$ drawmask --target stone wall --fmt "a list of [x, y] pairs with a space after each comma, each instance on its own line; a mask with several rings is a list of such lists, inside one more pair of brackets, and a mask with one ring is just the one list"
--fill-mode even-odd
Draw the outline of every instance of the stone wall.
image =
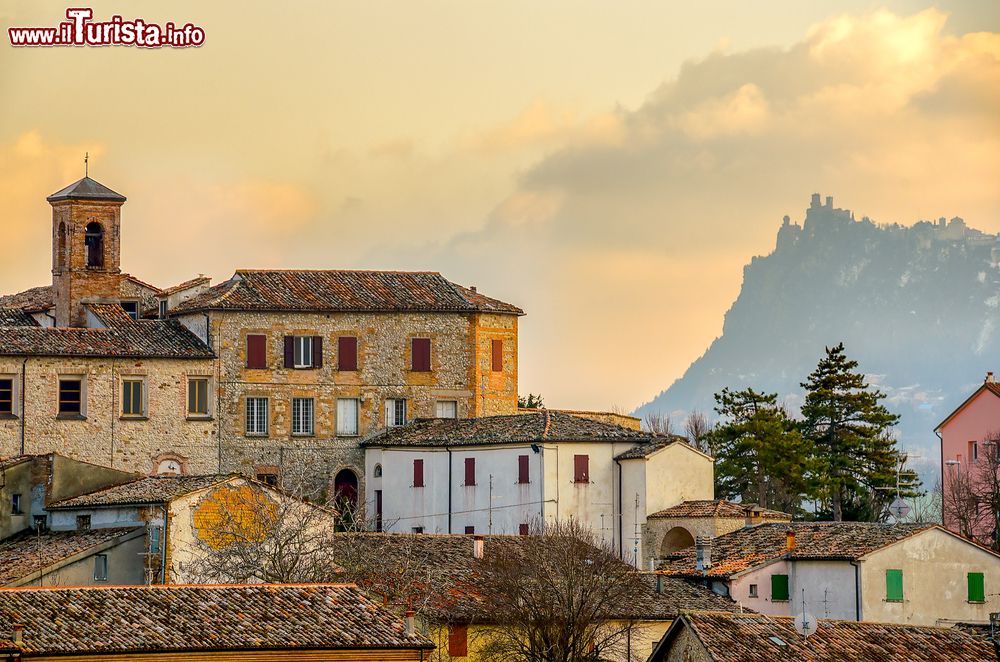
[[[218, 470], [218, 446], [215, 420], [188, 420], [186, 405], [188, 376], [214, 376], [214, 362], [210, 359], [186, 360], [147, 359], [141, 360], [53, 357], [0, 357], [0, 375], [13, 377], [18, 393], [15, 418], [0, 420], [0, 457], [21, 453], [22, 423], [24, 432], [24, 452], [31, 454], [55, 452], [77, 460], [149, 475], [155, 468], [155, 462], [163, 454], [179, 455], [188, 473], [211, 473]], [[58, 413], [58, 386], [60, 376], [82, 376], [84, 383], [84, 416], [80, 418], [59, 418]], [[145, 382], [146, 415], [135, 420], [121, 417], [121, 382], [123, 377], [139, 377]], [[20, 393], [22, 362], [25, 373], [25, 393]], [[21, 398], [23, 394], [24, 420], [21, 420]]]

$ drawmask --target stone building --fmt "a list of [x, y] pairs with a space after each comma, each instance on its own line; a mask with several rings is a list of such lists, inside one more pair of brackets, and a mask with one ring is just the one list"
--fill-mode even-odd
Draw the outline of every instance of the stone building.
[[0, 457], [55, 452], [84, 461], [142, 474], [240, 472], [274, 483], [291, 470], [306, 475], [318, 491], [337, 492], [354, 502], [365, 485], [360, 440], [379, 429], [426, 417], [466, 417], [517, 412], [517, 324], [521, 309], [451, 282], [434, 272], [323, 271], [237, 271], [232, 278], [212, 288], [203, 276], [164, 290], [121, 272], [121, 208], [126, 198], [87, 176], [47, 198], [52, 208], [52, 284], [0, 298]]

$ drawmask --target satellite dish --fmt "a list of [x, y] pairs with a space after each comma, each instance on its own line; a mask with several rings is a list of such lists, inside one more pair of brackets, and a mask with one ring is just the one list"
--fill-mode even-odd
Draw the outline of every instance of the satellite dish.
[[901, 498], [896, 498], [889, 507], [889, 511], [897, 521], [904, 519], [909, 514], [911, 510], [910, 506]]
[[817, 628], [817, 621], [812, 615], [806, 612], [795, 616], [794, 621], [795, 630], [804, 637], [807, 637], [816, 632]]

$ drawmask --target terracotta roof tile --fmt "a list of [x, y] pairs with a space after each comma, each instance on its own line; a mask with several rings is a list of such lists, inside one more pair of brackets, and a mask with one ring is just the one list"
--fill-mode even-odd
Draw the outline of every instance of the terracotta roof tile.
[[0, 308], [0, 327], [8, 326], [15, 327], [37, 327], [38, 325], [34, 318], [27, 312], [23, 309], [11, 308]]
[[0, 624], [16, 622], [24, 625], [22, 651], [34, 654], [99, 653], [131, 653], [143, 651], [274, 650], [311, 649], [431, 649], [434, 645], [421, 635], [406, 633], [403, 623], [365, 597], [355, 586], [327, 584], [299, 585], [268, 584], [239, 586], [189, 585], [12, 589], [0, 589]]
[[50, 505], [49, 509], [68, 509], [90, 507], [105, 507], [130, 504], [159, 504], [166, 503], [180, 496], [222, 483], [232, 478], [244, 478], [235, 474], [212, 475], [160, 476], [145, 477], [134, 481], [101, 489], [90, 493], [56, 502]]
[[395, 446], [492, 445], [496, 444], [571, 441], [596, 441], [649, 443], [657, 439], [652, 434], [616, 425], [556, 412], [542, 410], [536, 413], [492, 416], [464, 419], [418, 419], [404, 426], [387, 428], [361, 444], [374, 447]]
[[788, 554], [786, 538], [789, 530], [795, 531], [795, 548], [788, 557], [794, 559], [855, 560], [885, 546], [935, 526], [926, 524], [890, 524], [855, 522], [791, 522], [787, 523], [767, 523], [740, 529], [713, 539], [711, 553], [712, 564], [707, 572], [699, 572], [695, 567], [696, 551], [694, 545], [667, 556], [659, 571], [669, 575], [695, 577], [728, 577], [766, 562], [784, 557]]
[[161, 296], [168, 296], [178, 292], [190, 289], [199, 285], [210, 283], [211, 278], [207, 276], [198, 276], [198, 277], [191, 279], [159, 291]]
[[52, 290], [51, 286], [39, 286], [19, 293], [2, 296], [0, 296], [0, 307], [5, 308], [14, 308], [21, 309], [28, 313], [35, 312], [42, 312], [51, 309], [54, 305]]
[[[755, 508], [757, 504], [747, 504], [718, 499], [716, 500], [693, 500], [685, 501], [675, 506], [659, 511], [648, 516], [652, 518], [681, 518], [712, 517], [745, 519], [748, 509]], [[761, 508], [760, 512], [763, 517], [776, 519], [781, 518], [791, 520], [793, 515], [779, 511]]]
[[657, 436], [648, 443], [638, 445], [616, 456], [617, 460], [636, 459], [646, 457], [661, 449], [676, 443], [680, 443], [687, 444], [687, 439], [681, 436], [673, 435], [669, 436]]
[[494, 312], [523, 315], [521, 308], [473, 292], [446, 280], [438, 273], [424, 272], [323, 270], [238, 270], [232, 278], [203, 292], [180, 304], [171, 312], [180, 314], [204, 310], [299, 311], [313, 312]]
[[[791, 617], [769, 617], [764, 615], [723, 612], [686, 612], [672, 627], [665, 642], [675, 633], [689, 626], [714, 660], [730, 662], [786, 662], [792, 660], [807, 662], [840, 662], [846, 660], [881, 662], [909, 662], [996, 661], [996, 656], [991, 643], [955, 628], [927, 627], [894, 624], [818, 619], [816, 632], [806, 639], [796, 632]], [[654, 655], [651, 659], [665, 659]]]
[[45, 568], [84, 551], [125, 536], [141, 529], [141, 528], [111, 528], [58, 532], [46, 531], [39, 535], [32, 530], [28, 530], [0, 541], [0, 586], [6, 585], [26, 577], [40, 568]]
[[0, 355], [29, 356], [61, 356], [200, 359], [215, 357], [212, 350], [176, 320], [132, 320], [117, 303], [88, 304], [89, 309], [106, 324], [108, 328], [68, 328], [0, 326]]

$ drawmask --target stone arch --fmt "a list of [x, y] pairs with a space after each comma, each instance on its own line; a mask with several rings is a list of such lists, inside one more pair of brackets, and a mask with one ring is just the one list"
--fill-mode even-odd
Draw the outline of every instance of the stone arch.
[[102, 269], [104, 266], [104, 251], [105, 245], [104, 228], [98, 221], [92, 221], [86, 225], [84, 241], [86, 250], [86, 266], [89, 268]]
[[686, 528], [679, 526], [675, 526], [668, 531], [661, 542], [659, 553], [661, 557], [682, 549], [693, 546], [695, 543], [694, 537]]
[[151, 475], [187, 475], [188, 471], [188, 458], [175, 453], [168, 452], [159, 454], [153, 458]]

